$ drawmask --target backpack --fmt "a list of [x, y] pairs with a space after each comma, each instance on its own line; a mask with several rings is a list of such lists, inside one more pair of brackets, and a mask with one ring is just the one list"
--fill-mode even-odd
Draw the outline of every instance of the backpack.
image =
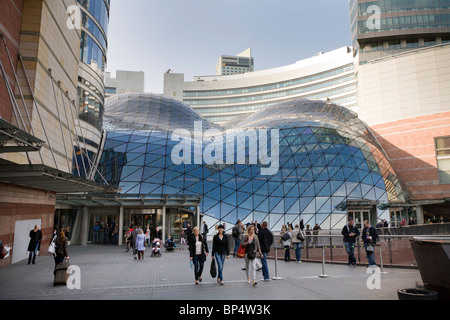
[[286, 233], [280, 238], [284, 241], [286, 241], [290, 239], [290, 237], [289, 233]]
[[235, 238], [239, 237], [239, 232], [238, 230], [239, 226], [235, 226], [234, 228], [233, 226], [232, 232], [232, 236]]

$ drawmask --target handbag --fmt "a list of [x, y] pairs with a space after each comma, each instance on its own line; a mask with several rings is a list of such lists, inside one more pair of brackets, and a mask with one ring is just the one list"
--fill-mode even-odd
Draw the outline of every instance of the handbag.
[[55, 243], [56, 242], [52, 241], [49, 246], [47, 251], [51, 254], [55, 256], [56, 254], [56, 250]]
[[246, 248], [242, 245], [240, 245], [237, 252], [237, 257], [240, 258], [244, 258], [246, 253]]
[[215, 278], [217, 275], [217, 271], [216, 266], [214, 258], [211, 262], [210, 273], [212, 278]]
[[257, 257], [256, 256], [255, 246], [254, 242], [247, 244], [246, 248], [246, 252], [248, 259], [253, 260]]
[[256, 258], [256, 269], [258, 270], [262, 268], [262, 263], [259, 258]]
[[300, 231], [301, 230], [299, 230], [296, 237], [299, 241], [304, 242], [305, 240], [305, 239], [302, 235]]

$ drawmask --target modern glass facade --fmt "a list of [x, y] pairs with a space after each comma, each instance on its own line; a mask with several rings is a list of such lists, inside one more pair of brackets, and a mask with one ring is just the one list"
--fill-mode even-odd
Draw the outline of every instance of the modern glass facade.
[[80, 118], [99, 129], [101, 128], [102, 115], [104, 107], [104, 72], [106, 68], [107, 56], [107, 33], [108, 29], [110, 0], [78, 0], [81, 9], [82, 19], [81, 41], [80, 48], [80, 60], [81, 68], [90, 73], [93, 79], [85, 79], [87, 75], [83, 75], [84, 78], [79, 82], [78, 93]]
[[354, 53], [355, 57], [360, 48], [360, 63], [364, 64], [369, 60], [387, 55], [390, 55], [417, 48], [431, 46], [446, 42], [450, 33], [450, 0], [380, 0], [376, 1], [354, 0], [349, 0]]
[[[282, 224], [303, 219], [306, 224], [319, 224], [324, 229], [340, 228], [345, 222], [347, 214], [343, 206], [350, 200], [384, 204], [404, 201], [404, 195], [398, 180], [382, 150], [368, 128], [358, 118], [354, 112], [329, 102], [300, 100], [283, 103], [259, 111], [223, 127], [212, 124], [191, 108], [178, 101], [151, 94], [125, 94], [109, 98], [106, 105], [104, 128], [108, 132], [105, 145], [98, 169], [108, 182], [120, 188], [122, 193], [130, 195], [152, 195], [160, 197], [175, 195], [196, 195], [201, 197], [200, 211], [213, 221], [234, 224], [237, 219], [267, 221], [271, 229], [278, 230]], [[194, 145], [183, 150], [183, 162], [177, 162], [173, 156], [180, 144], [180, 136], [173, 136], [177, 129], [183, 129], [187, 142], [191, 136]], [[261, 174], [269, 163], [261, 160], [261, 149], [268, 148], [272, 160], [278, 155], [279, 167], [269, 175]], [[230, 131], [240, 131], [249, 134], [247, 142], [239, 143], [237, 139], [227, 140]], [[255, 144], [251, 135], [252, 130], [259, 132], [258, 151], [253, 148]], [[205, 133], [200, 143], [195, 139], [199, 125]], [[389, 214], [374, 207], [377, 216], [387, 218]], [[245, 161], [239, 161], [239, 150], [245, 150]], [[261, 130], [267, 130], [271, 138], [262, 139]], [[228, 158], [229, 148], [236, 151], [237, 157]], [[220, 161], [220, 154], [227, 155], [226, 161]], [[228, 141], [221, 145], [217, 141]], [[260, 162], [252, 161], [259, 157]]]

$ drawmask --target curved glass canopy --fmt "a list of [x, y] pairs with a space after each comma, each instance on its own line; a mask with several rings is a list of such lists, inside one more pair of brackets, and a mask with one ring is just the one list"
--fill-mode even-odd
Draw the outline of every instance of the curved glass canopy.
[[[354, 112], [334, 104], [322, 101], [297, 100], [284, 103], [262, 110], [219, 127], [204, 119], [190, 107], [178, 101], [151, 94], [125, 94], [109, 98], [106, 103], [104, 125], [107, 135], [99, 169], [108, 182], [120, 188], [124, 194], [157, 195], [196, 195], [201, 197], [200, 211], [213, 221], [234, 224], [238, 218], [243, 221], [268, 221], [270, 229], [279, 230], [282, 224], [303, 219], [305, 224], [319, 224], [324, 229], [341, 228], [346, 222], [346, 213], [341, 205], [351, 200], [383, 204], [405, 201], [404, 195], [399, 182], [382, 149], [370, 131]], [[387, 212], [377, 209], [378, 218], [387, 218]]]

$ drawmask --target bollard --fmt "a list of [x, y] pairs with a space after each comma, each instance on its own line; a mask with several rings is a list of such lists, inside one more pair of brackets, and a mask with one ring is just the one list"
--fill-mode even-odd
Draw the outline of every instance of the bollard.
[[326, 275], [325, 274], [325, 246], [322, 246], [322, 274], [318, 276], [322, 278], [327, 278], [330, 276]]
[[277, 248], [278, 247], [274, 246], [275, 254], [275, 277], [272, 277], [272, 280], [280, 280], [283, 278], [279, 277], [278, 278], [277, 263]]

